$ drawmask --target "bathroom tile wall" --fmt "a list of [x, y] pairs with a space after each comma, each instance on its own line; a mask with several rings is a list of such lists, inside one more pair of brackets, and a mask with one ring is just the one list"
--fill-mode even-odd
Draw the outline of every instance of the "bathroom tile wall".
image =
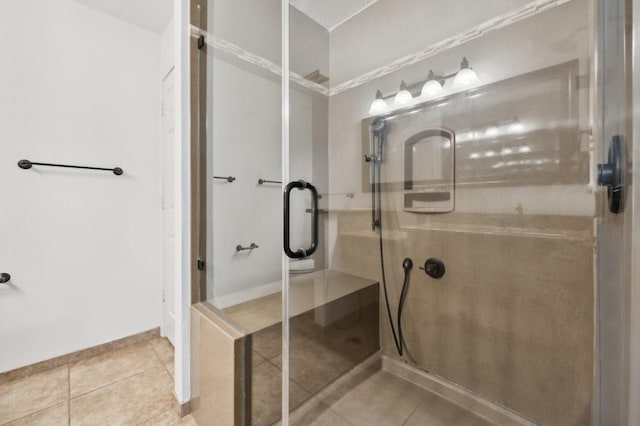
[[[456, 187], [455, 212], [441, 215], [402, 212], [402, 192], [383, 192], [385, 265], [391, 302], [395, 312], [404, 274], [401, 267], [403, 257], [412, 257], [414, 264], [404, 308], [403, 321], [406, 349], [405, 359], [416, 367], [457, 384], [482, 397], [505, 406], [538, 423], [553, 425], [589, 424], [591, 420], [594, 361], [594, 218], [598, 201], [589, 184], [590, 138], [580, 141], [575, 130], [592, 129], [590, 118], [591, 39], [591, 2], [580, 0], [561, 5], [358, 87], [330, 97], [329, 140], [330, 190], [333, 194], [354, 193], [354, 198], [334, 197], [329, 201], [331, 236], [328, 243], [331, 269], [381, 281], [378, 235], [371, 231], [370, 194], [367, 190], [368, 167], [362, 159], [368, 148], [362, 137], [362, 119], [366, 117], [376, 88], [387, 94], [394, 93], [403, 78], [409, 84], [424, 79], [429, 68], [442, 73], [454, 72], [461, 57], [467, 56], [485, 85], [559, 64], [575, 62], [578, 78], [570, 78], [564, 89], [576, 97], [567, 120], [546, 118], [536, 124], [538, 129], [553, 133], [560, 122], [572, 125], [574, 134], [558, 137], [557, 149], [568, 150], [583, 168], [564, 168], [562, 180], [550, 182], [548, 174], [541, 172], [526, 184], [514, 182], [467, 182]], [[493, 115], [513, 119], [513, 109], [502, 103], [490, 108], [470, 107], [456, 115], [456, 131], [475, 126], [474, 119]], [[357, 38], [343, 47], [374, 46], [385, 54], [403, 43], [371, 43], [365, 23], [347, 22], [341, 32]], [[445, 276], [437, 281], [418, 269], [429, 256], [443, 259], [447, 269]], [[381, 311], [381, 340], [384, 353], [397, 358], [385, 313]], [[386, 146], [384, 168], [387, 178], [395, 147]], [[436, 116], [447, 109], [447, 97], [430, 111]], [[523, 114], [532, 109], [531, 96], [522, 96]], [[503, 141], [498, 141], [491, 149], [503, 156]], [[370, 55], [361, 60], [376, 66], [377, 55]], [[332, 56], [344, 48], [332, 42]], [[423, 31], [423, 27], [409, 26], [407, 33]], [[402, 178], [402, 164], [392, 171]], [[350, 68], [345, 59], [342, 69], [346, 75]], [[332, 60], [332, 72], [342, 65]], [[405, 14], [391, 7], [388, 14]], [[523, 161], [521, 170], [531, 173]], [[479, 169], [472, 177], [485, 173]], [[446, 120], [434, 121], [444, 126]]]
[[[448, 229], [434, 217], [423, 229], [408, 229], [398, 222], [397, 215], [389, 214], [382, 218], [388, 227], [385, 231], [385, 264], [390, 297], [395, 311], [402, 283], [402, 260], [405, 256], [413, 258], [414, 264], [403, 313], [406, 359], [419, 368], [456, 383], [492, 401], [499, 403], [543, 424], [555, 425], [584, 424], [590, 422], [594, 353], [593, 249], [592, 220], [588, 217], [562, 217], [536, 218], [538, 229], [504, 231], [512, 218], [502, 217], [503, 226], [491, 229], [487, 227], [496, 217], [475, 217], [475, 223], [469, 228], [469, 217], [452, 215], [446, 218]], [[368, 212], [335, 213], [340, 224], [332, 267], [341, 271], [381, 280], [377, 237], [370, 229]], [[445, 276], [437, 281], [418, 269], [428, 256], [443, 259], [447, 269]], [[381, 323], [383, 351], [390, 356], [397, 356], [387, 323], [384, 319]], [[574, 229], [561, 236], [555, 230]]]

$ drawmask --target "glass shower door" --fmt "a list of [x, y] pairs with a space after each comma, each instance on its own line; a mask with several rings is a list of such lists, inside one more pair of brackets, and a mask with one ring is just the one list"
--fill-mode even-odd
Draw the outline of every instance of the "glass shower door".
[[623, 424], [626, 410], [625, 366], [629, 253], [628, 232], [629, 202], [620, 214], [609, 213], [606, 190], [598, 187], [598, 164], [608, 163], [609, 139], [623, 133], [629, 145], [625, 22], [625, 3], [590, 0], [518, 2], [500, 1], [480, 6], [432, 2], [378, 0], [333, 21], [320, 11], [295, 0], [283, 14], [284, 115], [284, 181], [310, 181], [320, 195], [317, 206], [306, 190], [291, 192], [298, 197], [299, 227], [287, 236], [301, 239], [291, 247], [309, 247], [316, 213], [319, 239], [315, 253], [300, 260], [283, 257], [283, 396], [283, 415], [288, 424], [310, 424], [319, 420], [340, 424], [418, 424], [426, 418], [457, 424], [515, 423], [520, 424]]

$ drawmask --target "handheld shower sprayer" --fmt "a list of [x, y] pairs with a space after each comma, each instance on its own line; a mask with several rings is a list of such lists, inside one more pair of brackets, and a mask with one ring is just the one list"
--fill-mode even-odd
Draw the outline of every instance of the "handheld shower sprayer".
[[[371, 172], [370, 177], [371, 184], [372, 220], [371, 224], [373, 232], [380, 226], [381, 218], [380, 180], [381, 172], [381, 165], [384, 141], [384, 129], [387, 121], [382, 117], [376, 117], [371, 124], [370, 155], [364, 155], [365, 162], [370, 163]], [[378, 202], [376, 206], [376, 197]], [[376, 187], [377, 189], [377, 197], [376, 194]]]
[[365, 161], [370, 163], [371, 173], [371, 194], [372, 205], [371, 207], [372, 219], [371, 225], [374, 232], [378, 229], [379, 233], [379, 242], [380, 258], [382, 281], [385, 301], [390, 327], [396, 348], [400, 356], [403, 356], [404, 346], [402, 327], [402, 311], [408, 287], [409, 278], [413, 263], [410, 258], [404, 258], [402, 265], [404, 276], [403, 283], [397, 310], [397, 330], [394, 322], [389, 301], [384, 261], [383, 239], [382, 232], [382, 212], [381, 189], [381, 172], [386, 120], [382, 117], [377, 117], [371, 122], [370, 156], [365, 155]]

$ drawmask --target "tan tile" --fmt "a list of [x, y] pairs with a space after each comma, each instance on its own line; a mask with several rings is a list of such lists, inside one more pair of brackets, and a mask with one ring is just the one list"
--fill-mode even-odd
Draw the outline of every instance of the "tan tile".
[[28, 377], [0, 385], [0, 424], [4, 424], [52, 406], [67, 400], [68, 396], [68, 368], [65, 366], [53, 370], [47, 371]]
[[163, 366], [158, 366], [137, 375], [70, 400], [70, 425], [93, 425], [104, 424], [106, 418], [111, 424], [126, 425], [140, 424], [166, 411], [174, 401], [171, 379]]
[[173, 363], [174, 359], [174, 347], [169, 340], [165, 337], [161, 337], [159, 338], [155, 338], [150, 340], [150, 342], [159, 357], [164, 364]]
[[267, 361], [266, 359], [257, 352], [256, 351], [252, 351], [252, 365], [254, 368], [260, 364]]
[[99, 345], [53, 358], [41, 362], [5, 372], [0, 373], [0, 385], [11, 381], [30, 376], [38, 373], [93, 357], [138, 343], [159, 336], [159, 328], [155, 328], [147, 331]]
[[155, 351], [149, 342], [144, 342], [79, 362], [70, 367], [70, 378], [71, 398], [113, 383], [162, 364]]
[[312, 398], [312, 399], [303, 404], [303, 406], [298, 410], [290, 415], [290, 424], [294, 426], [351, 426], [349, 422], [326, 405], [317, 398]]
[[426, 392], [417, 386], [396, 377], [386, 371], [379, 371], [370, 378], [358, 385], [329, 407], [355, 426], [381, 425], [400, 425], [409, 418], [411, 414], [423, 400]]
[[[314, 393], [334, 380], [354, 365], [346, 356], [339, 353], [332, 348], [318, 343], [314, 341], [309, 341], [304, 345], [299, 345], [291, 349], [289, 354], [290, 370], [290, 378], [300, 385], [309, 392]], [[272, 362], [276, 365], [281, 365], [281, 361], [282, 357], [276, 357]]]
[[173, 380], [174, 378], [175, 380], [174, 376], [175, 370], [173, 361], [168, 363], [164, 364], [164, 366], [167, 371]]
[[141, 426], [196, 426], [198, 425], [194, 417], [190, 414], [182, 418], [179, 417], [176, 412], [175, 407], [173, 407], [161, 414], [141, 424]]
[[[282, 385], [281, 374], [281, 370], [269, 362], [264, 362], [254, 368], [252, 373], [251, 394], [251, 405], [252, 409], [251, 418], [252, 425], [262, 425], [271, 424], [281, 418]], [[294, 382], [290, 382], [290, 393], [289, 403], [292, 410], [310, 396], [307, 392]]]
[[447, 426], [451, 425], [462, 426], [490, 426], [492, 423], [461, 407], [433, 393], [428, 393], [424, 400], [405, 423], [406, 426], [419, 426], [427, 424], [431, 426]]
[[65, 401], [54, 406], [24, 417], [7, 424], [6, 426], [68, 426], [68, 402]]

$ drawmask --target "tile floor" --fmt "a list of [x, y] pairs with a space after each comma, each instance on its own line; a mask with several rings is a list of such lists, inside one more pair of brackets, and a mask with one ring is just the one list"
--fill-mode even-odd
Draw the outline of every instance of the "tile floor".
[[[155, 338], [147, 341], [0, 385], [0, 425], [19, 426], [97, 425], [198, 426], [192, 415], [179, 419], [175, 410], [172, 379], [173, 349], [167, 339]], [[372, 425], [486, 426], [492, 423], [442, 398], [388, 372], [372, 367], [341, 378], [307, 401], [300, 413], [292, 414], [291, 425], [367, 426]]]
[[117, 350], [0, 385], [0, 425], [45, 425], [50, 426], [73, 425], [197, 425], [192, 416], [177, 418], [173, 395], [173, 348], [167, 339], [158, 337]]
[[351, 377], [343, 377], [325, 389], [291, 416], [290, 421], [291, 426], [386, 426], [488, 426], [494, 424], [435, 394], [385, 371], [372, 368], [354, 374], [349, 373]]

